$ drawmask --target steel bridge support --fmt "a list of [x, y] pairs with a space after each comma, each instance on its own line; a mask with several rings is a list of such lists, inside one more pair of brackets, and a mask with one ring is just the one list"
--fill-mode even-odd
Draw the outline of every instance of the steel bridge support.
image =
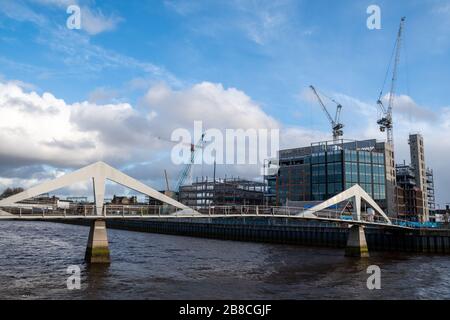
[[85, 254], [85, 262], [93, 264], [110, 264], [110, 255], [105, 220], [97, 219], [92, 221], [90, 229], [88, 241]]
[[369, 253], [363, 225], [354, 225], [350, 227], [345, 252], [345, 256], [350, 257], [358, 257], [362, 258], [369, 257]]

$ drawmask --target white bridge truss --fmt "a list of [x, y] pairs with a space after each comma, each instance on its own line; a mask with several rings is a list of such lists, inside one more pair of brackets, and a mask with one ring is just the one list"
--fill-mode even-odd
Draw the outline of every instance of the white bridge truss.
[[[248, 216], [288, 218], [356, 224], [381, 225], [397, 227], [378, 205], [359, 185], [355, 185], [339, 194], [311, 208], [250, 206], [212, 207], [205, 211], [199, 212], [175, 200], [123, 173], [103, 162], [98, 162], [39, 185], [0, 201], [0, 219], [57, 219], [78, 218], [93, 219], [101, 217], [108, 218], [127, 218], [131, 219], [144, 218], [169, 218], [184, 217], [189, 218], [222, 217], [237, 217]], [[88, 214], [85, 207], [84, 214], [77, 213], [66, 215], [66, 211], [56, 210], [50, 213], [42, 209], [42, 214], [33, 214], [33, 209], [30, 205], [19, 202], [72, 185], [72, 184], [89, 180], [93, 180], [93, 185], [95, 204], [90, 206]], [[114, 214], [118, 211], [111, 210], [110, 205], [104, 205], [105, 187], [106, 180], [112, 181], [160, 201], [164, 204], [174, 206], [177, 212], [169, 214], [157, 210], [150, 214], [151, 209], [141, 207], [137, 209], [130, 206], [124, 206], [120, 210], [122, 214]], [[340, 213], [334, 212], [328, 208], [345, 201], [353, 203], [353, 215], [344, 217]], [[363, 218], [361, 212], [361, 204], [362, 200], [372, 208], [378, 216], [367, 219], [367, 215]], [[31, 214], [21, 214], [29, 209], [31, 210]], [[14, 214], [8, 213], [9, 209], [13, 210]]]
[[103, 162], [97, 162], [83, 168], [50, 181], [46, 182], [0, 201], [0, 207], [11, 206], [21, 201], [38, 196], [42, 194], [51, 192], [74, 184], [80, 182], [84, 182], [90, 179], [93, 179], [93, 186], [96, 211], [97, 216], [101, 216], [104, 203], [105, 189], [106, 180], [109, 180], [158, 200], [162, 202], [173, 206], [179, 209], [193, 212], [193, 210], [179, 202], [167, 196], [110, 166]]

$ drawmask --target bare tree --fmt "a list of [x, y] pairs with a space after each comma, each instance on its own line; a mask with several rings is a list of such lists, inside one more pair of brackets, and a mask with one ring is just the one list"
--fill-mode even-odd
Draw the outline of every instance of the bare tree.
[[0, 199], [9, 197], [15, 194], [17, 194], [24, 191], [24, 189], [20, 187], [10, 188], [8, 186], [8, 188], [4, 190], [2, 194], [0, 195]]

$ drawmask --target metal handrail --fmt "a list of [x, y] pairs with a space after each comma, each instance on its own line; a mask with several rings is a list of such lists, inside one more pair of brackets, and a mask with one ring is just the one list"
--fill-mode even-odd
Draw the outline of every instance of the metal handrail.
[[[209, 216], [225, 216], [229, 217], [236, 216], [266, 216], [299, 217], [309, 209], [304, 207], [253, 205], [232, 205], [230, 206], [208, 206], [210, 207], [198, 210], [190, 216], [196, 217]], [[67, 218], [80, 216], [85, 217], [96, 217], [97, 206], [89, 204], [87, 205], [74, 205], [67, 208], [46, 208], [40, 207], [40, 213], [36, 213], [35, 208], [27, 206], [23, 207], [18, 206], [4, 207], [5, 211], [9, 212], [16, 215], [20, 218], [29, 217], [50, 217], [61, 216]], [[173, 207], [153, 205], [113, 205], [107, 204], [102, 207], [102, 217], [120, 217], [124, 218], [132, 216], [141, 217], [158, 217], [172, 215], [180, 216], [177, 209], [173, 210]], [[317, 218], [327, 220], [338, 222], [350, 222], [367, 223], [389, 225], [383, 217], [376, 215], [361, 214], [360, 220], [356, 220], [354, 215], [351, 213], [346, 214], [332, 209], [328, 209], [313, 213]], [[417, 229], [448, 229], [436, 223], [422, 223], [394, 218], [390, 218], [391, 225], [396, 226]]]

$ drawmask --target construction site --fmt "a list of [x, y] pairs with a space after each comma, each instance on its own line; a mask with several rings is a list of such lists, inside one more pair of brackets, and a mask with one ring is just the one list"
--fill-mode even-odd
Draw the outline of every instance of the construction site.
[[[177, 185], [178, 200], [187, 205], [202, 208], [210, 206], [245, 204], [306, 207], [328, 199], [356, 184], [360, 185], [380, 206], [391, 217], [420, 222], [443, 221], [441, 214], [434, 215], [436, 207], [433, 170], [427, 166], [426, 161], [424, 137], [419, 133], [411, 133], [408, 138], [410, 159], [396, 165], [395, 158], [393, 109], [395, 104], [396, 86], [405, 18], [401, 18], [392, 56], [386, 75], [391, 74], [391, 81], [386, 106], [383, 102], [386, 79], [376, 101], [381, 116], [376, 122], [381, 132], [386, 133], [386, 141], [343, 139], [345, 125], [339, 120], [343, 106], [338, 102], [311, 85], [310, 88], [331, 125], [332, 140], [311, 143], [311, 145], [279, 151], [277, 159], [267, 159], [264, 171], [264, 179], [263, 183], [238, 179], [216, 179], [214, 174], [212, 181], [204, 178], [191, 184], [184, 185], [185, 179], [189, 174], [198, 149], [202, 146], [203, 139], [191, 147], [192, 154], [191, 161], [183, 170]], [[324, 100], [325, 98], [337, 106], [333, 116]]]

